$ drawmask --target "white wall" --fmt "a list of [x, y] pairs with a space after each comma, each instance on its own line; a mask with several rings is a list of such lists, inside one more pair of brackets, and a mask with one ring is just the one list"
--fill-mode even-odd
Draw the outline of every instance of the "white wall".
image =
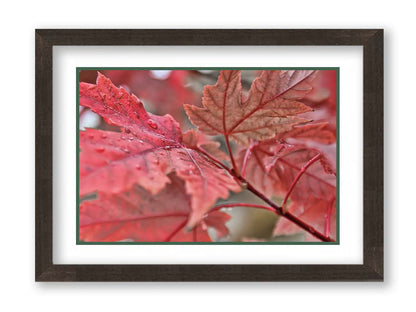
[[[414, 93], [415, 75], [415, 19], [411, 1], [299, 1], [218, 1], [168, 1], [162, 4], [155, 0], [146, 2], [120, 0], [111, 2], [89, 0], [79, 1], [37, 1], [25, 3], [8, 1], [1, 4], [1, 75], [1, 164], [1, 215], [0, 229], [3, 240], [0, 255], [1, 311], [41, 310], [46, 311], [80, 311], [167, 310], [188, 310], [205, 311], [233, 309], [256, 310], [324, 311], [331, 308], [344, 312], [356, 307], [378, 311], [388, 311], [403, 303], [412, 306], [415, 272], [413, 253], [416, 216], [412, 184], [415, 172], [414, 163], [415, 141], [412, 129], [415, 113]], [[331, 28], [385, 28], [385, 104], [386, 214], [386, 270], [384, 283], [326, 283], [210, 284], [181, 284], [65, 283], [35, 284], [34, 278], [34, 28], [67, 28]]]

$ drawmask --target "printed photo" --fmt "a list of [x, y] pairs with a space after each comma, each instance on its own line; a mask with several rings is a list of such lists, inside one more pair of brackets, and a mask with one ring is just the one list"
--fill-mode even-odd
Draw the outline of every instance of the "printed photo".
[[337, 173], [339, 137], [337, 133], [339, 68], [77, 68], [77, 75], [77, 169], [77, 244], [293, 244], [339, 244], [339, 202]]

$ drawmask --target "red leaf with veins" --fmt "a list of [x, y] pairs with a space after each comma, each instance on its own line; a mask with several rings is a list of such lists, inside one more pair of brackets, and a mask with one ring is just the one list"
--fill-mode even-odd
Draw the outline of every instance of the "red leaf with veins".
[[329, 124], [326, 129], [333, 132], [334, 136], [336, 135], [336, 126], [337, 120], [336, 116], [337, 98], [337, 70], [320, 70], [318, 77], [311, 82], [313, 89], [305, 98], [304, 103], [314, 108], [314, 112], [307, 114], [303, 117], [312, 119], [316, 122], [325, 122]]
[[[191, 89], [186, 87], [190, 74], [190, 70], [175, 70], [169, 71], [164, 79], [158, 79], [152, 74], [156, 71], [144, 70], [106, 70], [101, 72], [112, 81], [116, 86], [128, 86], [128, 90], [138, 96], [147, 106], [153, 112], [157, 113], [158, 115], [169, 114], [179, 121], [183, 119], [184, 114], [183, 107], [183, 103], [191, 103], [195, 104], [199, 102], [199, 96]], [[85, 82], [95, 82], [98, 71], [82, 71], [81, 75], [86, 78]]]
[[206, 152], [212, 156], [219, 160], [229, 160], [229, 156], [227, 154], [220, 150], [220, 143], [216, 141], [209, 140], [206, 136], [199, 132], [192, 130], [190, 130], [184, 133], [183, 139], [187, 146], [195, 149], [199, 149]]
[[187, 146], [183, 139], [178, 123], [170, 115], [156, 116], [146, 112], [140, 100], [123, 89], [115, 87], [108, 79], [99, 73], [96, 85], [80, 83], [80, 105], [88, 107], [93, 111], [103, 117], [108, 123], [122, 127], [122, 133], [88, 129], [84, 132], [80, 132], [80, 196], [95, 192], [119, 193], [130, 189], [136, 183], [154, 195], [161, 191], [170, 180], [167, 175], [172, 172], [176, 172], [177, 176], [184, 180], [186, 192], [191, 196], [191, 203], [192, 211], [187, 226], [192, 227], [202, 219], [204, 215], [219, 198], [227, 198], [230, 190], [238, 192], [240, 187], [232, 177], [224, 170], [205, 157], [201, 152], [191, 146]]
[[[336, 240], [336, 202], [335, 197], [327, 201], [310, 196], [303, 202], [292, 202], [289, 206], [288, 211], [295, 215], [305, 222], [313, 225], [315, 229]], [[303, 230], [291, 222], [284, 218], [280, 218], [277, 223], [273, 233], [274, 236], [283, 235], [293, 235]], [[306, 241], [319, 241], [311, 235], [307, 233]]]
[[190, 231], [186, 231], [185, 227], [191, 210], [191, 198], [187, 195], [183, 181], [173, 174], [168, 177], [171, 182], [155, 196], [137, 185], [126, 191], [118, 194], [98, 193], [97, 199], [84, 201], [80, 207], [80, 239], [89, 242], [99, 242], [127, 240], [138, 242], [196, 242], [210, 242], [211, 239], [207, 232], [207, 226], [216, 229], [218, 238], [228, 235], [228, 230], [224, 223], [229, 220], [230, 216], [222, 212], [217, 211], [209, 214], [204, 220]]
[[132, 132], [135, 135], [144, 135], [156, 144], [161, 144], [176, 143], [180, 137], [180, 132], [179, 125], [170, 115], [158, 116], [148, 113], [144, 110], [142, 102], [134, 95], [130, 95], [125, 89], [114, 86], [110, 80], [98, 72], [97, 84], [80, 83], [79, 90], [79, 102], [81, 106], [89, 107], [93, 111], [103, 117], [106, 122], [110, 124], [122, 127], [128, 133]]
[[[246, 179], [270, 198], [275, 195], [284, 199], [298, 175], [298, 180], [289, 196], [290, 202], [284, 209], [288, 208], [290, 212], [325, 235], [335, 239], [336, 221], [334, 204], [336, 196], [336, 182], [335, 171], [324, 154], [316, 149], [300, 145], [293, 145], [282, 143], [278, 140], [269, 140], [252, 146], [250, 155], [246, 157], [246, 150], [241, 151], [238, 156], [238, 162], [241, 166], [246, 158]], [[280, 218], [275, 229], [274, 235], [290, 235], [302, 230], [285, 218]], [[306, 167], [309, 161], [313, 159], [319, 154], [319, 160]], [[299, 178], [298, 174], [303, 171]], [[308, 240], [312, 238], [307, 236]]]
[[193, 123], [202, 131], [209, 135], [222, 134], [243, 145], [247, 145], [250, 139], [259, 140], [269, 139], [280, 133], [288, 131], [295, 125], [307, 122], [308, 120], [295, 116], [310, 111], [309, 107], [299, 101], [311, 90], [309, 83], [314, 77], [314, 71], [301, 70], [283, 71], [278, 70], [274, 71], [267, 70], [262, 72], [260, 76], [254, 80], [247, 99], [243, 100], [241, 81], [241, 72], [236, 70], [225, 70], [221, 72], [216, 85], [204, 87], [202, 103], [202, 108], [191, 105], [185, 105], [185, 110]]
[[[275, 196], [284, 197], [288, 191], [292, 183], [299, 172], [313, 157], [320, 153], [318, 150], [305, 147], [301, 145], [292, 145], [279, 143], [279, 140], [272, 140], [259, 143], [252, 148], [246, 164], [246, 174], [245, 178], [264, 193], [268, 197]], [[306, 170], [297, 183], [290, 197], [293, 201], [306, 200], [308, 196], [312, 195], [318, 198], [333, 198], [336, 190], [336, 176], [328, 174], [330, 166], [323, 155], [321, 159], [327, 167], [322, 166], [323, 163], [319, 162], [314, 163]], [[247, 150], [242, 150], [238, 155], [237, 161], [242, 168], [245, 155]]]
[[276, 137], [279, 138], [290, 138], [300, 140], [306, 142], [309, 140], [317, 142], [323, 144], [331, 144], [335, 142], [336, 138], [334, 134], [329, 128], [329, 123], [312, 123], [307, 125], [297, 126], [293, 127], [293, 129], [287, 132], [281, 134]]

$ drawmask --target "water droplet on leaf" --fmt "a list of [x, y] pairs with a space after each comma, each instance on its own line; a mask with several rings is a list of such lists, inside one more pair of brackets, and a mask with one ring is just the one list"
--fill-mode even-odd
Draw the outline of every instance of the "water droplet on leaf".
[[152, 128], [155, 129], [159, 128], [158, 127], [158, 125], [153, 120], [149, 119], [150, 120], [147, 120], [148, 125]]

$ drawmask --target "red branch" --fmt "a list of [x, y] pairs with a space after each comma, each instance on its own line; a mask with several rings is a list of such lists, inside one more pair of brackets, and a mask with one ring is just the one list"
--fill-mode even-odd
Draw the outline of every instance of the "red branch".
[[219, 210], [223, 208], [234, 207], [244, 207], [257, 208], [264, 209], [270, 211], [291, 221], [301, 228], [322, 241], [329, 242], [333, 242], [333, 241], [326, 232], [325, 235], [321, 233], [313, 227], [303, 221], [294, 215], [290, 213], [285, 211], [270, 200], [257, 190], [250, 184], [242, 178], [239, 179], [244, 183], [247, 183], [247, 189], [271, 206], [272, 207], [261, 205], [245, 203], [233, 203], [220, 205], [215, 207], [208, 212], [210, 213]]
[[333, 242], [333, 240], [320, 232], [310, 225], [306, 223], [294, 215], [289, 212], [284, 211], [283, 208], [277, 205], [272, 201], [267, 198], [266, 196], [256, 189], [247, 181], [240, 177], [241, 181], [247, 184], [247, 190], [248, 190], [260, 198], [274, 209], [276, 214], [285, 218], [291, 221], [301, 228], [322, 241], [327, 242]]
[[[200, 149], [201, 152], [215, 163], [224, 169], [243, 185], [245, 185], [248, 191], [249, 191], [267, 203], [270, 207], [259, 205], [254, 205], [242, 203], [234, 204], [229, 204], [218, 206], [213, 208], [210, 212], [223, 208], [228, 207], [237, 207], [235, 206], [246, 207], [259, 208], [266, 209], [272, 211], [278, 215], [283, 217], [289, 220], [313, 236], [325, 242], [331, 242], [335, 241], [328, 236], [321, 233], [312, 226], [306, 223], [294, 215], [289, 212], [284, 211], [284, 209], [276, 204], [265, 196], [265, 195], [253, 187], [249, 182], [232, 170], [226, 166], [220, 161], [215, 158], [205, 151]], [[307, 168], [320, 158], [321, 154], [318, 154], [307, 163], [303, 168], [305, 168], [302, 173], [298, 173], [299, 177], [295, 178], [292, 189], [303, 173]], [[229, 150], [229, 151], [231, 155], [231, 150]]]

